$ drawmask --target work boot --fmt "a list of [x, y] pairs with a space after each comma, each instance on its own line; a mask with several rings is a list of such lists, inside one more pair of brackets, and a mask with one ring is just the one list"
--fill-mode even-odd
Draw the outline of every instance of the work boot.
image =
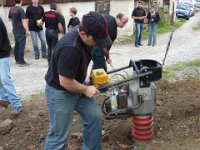
[[42, 57], [43, 59], [47, 59], [47, 55], [43, 55]]
[[12, 116], [17, 116], [23, 111], [22, 107], [14, 107], [16, 108], [12, 108], [11, 113]]
[[143, 46], [141, 43], [137, 45], [142, 46]]
[[0, 100], [0, 106], [5, 108], [9, 108], [8, 107], [10, 103], [11, 102], [7, 101]]
[[24, 67], [29, 66], [29, 64], [25, 62], [23, 63], [18, 63], [19, 68], [20, 67]]
[[35, 55], [35, 59], [39, 59], [40, 58], [39, 55]]

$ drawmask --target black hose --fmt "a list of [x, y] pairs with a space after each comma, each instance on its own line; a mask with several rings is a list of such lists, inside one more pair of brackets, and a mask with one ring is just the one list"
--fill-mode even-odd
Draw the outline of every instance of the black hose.
[[[104, 110], [106, 102], [111, 100], [109, 100], [109, 98], [108, 96], [103, 102], [101, 108], [102, 112], [107, 116], [105, 118], [108, 120], [115, 119], [119, 119], [128, 118], [133, 116], [133, 109], [137, 109], [138, 108], [142, 105], [143, 101], [141, 100], [140, 100], [138, 105], [135, 107], [126, 108], [113, 111], [109, 112], [109, 113]], [[127, 111], [128, 112], [132, 112], [132, 114], [128, 114], [127, 115]], [[126, 113], [123, 113], [125, 112], [126, 112]]]

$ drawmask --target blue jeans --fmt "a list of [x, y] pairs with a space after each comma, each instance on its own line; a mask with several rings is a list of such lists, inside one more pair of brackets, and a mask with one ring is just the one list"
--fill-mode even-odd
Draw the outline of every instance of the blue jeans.
[[9, 57], [5, 58], [0, 59], [0, 97], [3, 101], [8, 102], [10, 102], [12, 107], [13, 108], [17, 108], [22, 107], [22, 104], [19, 97], [17, 95], [16, 90], [13, 84], [13, 81], [11, 80], [10, 73], [10, 61]]
[[155, 46], [156, 44], [156, 36], [158, 25], [157, 23], [149, 23], [148, 26], [149, 34], [148, 43], [149, 47], [152, 43], [152, 46]]
[[26, 42], [26, 34], [24, 33], [18, 33], [14, 32], [14, 36], [15, 44], [14, 53], [16, 62], [20, 63], [24, 63], [25, 62], [24, 58], [24, 54]]
[[37, 38], [37, 34], [38, 35], [41, 42], [41, 44], [42, 56], [46, 56], [46, 44], [45, 35], [43, 30], [36, 32], [35, 31], [31, 31], [31, 35], [33, 46], [34, 51], [35, 55], [39, 56], [40, 54], [38, 46]]
[[53, 55], [53, 51], [58, 41], [58, 32], [56, 30], [46, 29], [46, 33], [44, 34], [46, 34], [46, 38], [48, 47], [48, 61], [50, 64], [51, 59]]
[[143, 23], [135, 23], [136, 30], [135, 41], [135, 46], [139, 46], [137, 45], [141, 44], [142, 33], [143, 27]]
[[96, 69], [103, 68], [107, 73], [107, 69], [106, 60], [104, 54], [103, 48], [99, 47], [93, 47], [92, 52], [92, 56], [93, 64], [92, 69]]
[[82, 149], [85, 150], [100, 150], [101, 145], [102, 141], [102, 115], [94, 99], [86, 97], [86, 96], [79, 94], [73, 93], [66, 91], [62, 90], [58, 90], [48, 85], [46, 85], [45, 92], [48, 108], [50, 120], [50, 130], [47, 136], [45, 143], [44, 149], [47, 150], [64, 150], [66, 146], [66, 142], [71, 130], [74, 111], [75, 110], [80, 114], [82, 125], [83, 123], [83, 145]]

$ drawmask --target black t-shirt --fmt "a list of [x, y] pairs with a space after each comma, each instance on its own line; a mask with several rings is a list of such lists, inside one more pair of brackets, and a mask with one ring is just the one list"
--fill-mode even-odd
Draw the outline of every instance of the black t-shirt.
[[[117, 25], [115, 17], [114, 17], [110, 15], [106, 16], [106, 18], [108, 26], [108, 32], [110, 37], [112, 41], [113, 43], [115, 39], [116, 39], [117, 35]], [[110, 49], [111, 49], [111, 45], [110, 47], [107, 48]]]
[[57, 44], [54, 50], [54, 51], [51, 62], [46, 75], [45, 78], [47, 84], [57, 89], [61, 90], [65, 90], [60, 84], [59, 79], [59, 75], [61, 75], [65, 77], [77, 80], [79, 83], [83, 83], [86, 77], [87, 73], [87, 68], [91, 60], [92, 52], [90, 48], [83, 43], [78, 33], [77, 27], [75, 27], [62, 38]]
[[[141, 8], [138, 7], [134, 9], [132, 13], [132, 18], [134, 16], [135, 17], [139, 17], [146, 16], [145, 10], [142, 8]], [[143, 20], [135, 19], [135, 22], [140, 23], [144, 23], [144, 18]]]
[[45, 12], [42, 20], [43, 20], [44, 23], [45, 21], [45, 27], [49, 29], [56, 30], [58, 30], [58, 23], [61, 23], [61, 17], [57, 12], [53, 11], [47, 11], [49, 12]]
[[10, 55], [11, 47], [10, 42], [8, 38], [7, 30], [4, 23], [3, 22], [1, 18], [0, 19], [0, 59], [2, 58], [9, 57]]
[[31, 5], [32, 6], [28, 6], [26, 10], [26, 15], [29, 20], [29, 29], [30, 31], [34, 31], [37, 32], [42, 30], [42, 27], [37, 26], [37, 20], [42, 19], [44, 12], [44, 11], [43, 7], [39, 5], [39, 6], [36, 7]]
[[24, 19], [26, 19], [26, 16], [24, 11], [23, 8], [22, 8], [18, 6], [15, 6], [11, 7], [11, 8], [9, 12], [8, 18], [12, 20], [13, 30], [13, 32], [18, 33], [22, 33], [24, 34], [26, 32], [23, 26], [22, 21]]
[[76, 18], [71, 18], [69, 22], [67, 27], [69, 28], [70, 26], [72, 28], [80, 24], [80, 21], [78, 17], [74, 17]]

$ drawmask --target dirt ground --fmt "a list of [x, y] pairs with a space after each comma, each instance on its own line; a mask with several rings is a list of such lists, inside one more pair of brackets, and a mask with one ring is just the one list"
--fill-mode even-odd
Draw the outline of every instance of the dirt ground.
[[[155, 121], [154, 125], [155, 129], [155, 134], [153, 140], [147, 145], [146, 149], [151, 150], [184, 150], [198, 150], [200, 143], [199, 137], [200, 135], [200, 121], [199, 117], [200, 111], [200, 105], [199, 101], [200, 95], [200, 80], [190, 80], [186, 81], [178, 81], [170, 84], [168, 81], [161, 81], [157, 83], [159, 105], [157, 106], [157, 110], [154, 116]], [[0, 121], [10, 118], [13, 122], [12, 126], [0, 132], [0, 149], [7, 150], [42, 150], [45, 138], [49, 128], [48, 113], [43, 93], [36, 95], [32, 95], [29, 101], [24, 102], [24, 112], [16, 118], [11, 118], [9, 115], [9, 109], [0, 108]], [[133, 139], [131, 136], [131, 119], [127, 119], [123, 120], [103, 120], [103, 133], [104, 131], [102, 150], [109, 150], [133, 149]], [[74, 115], [72, 134], [69, 139], [69, 144], [70, 150], [79, 150], [81, 147], [82, 139], [81, 130], [82, 130], [78, 114]], [[98, 100], [99, 102], [102, 98], [101, 96]]]

